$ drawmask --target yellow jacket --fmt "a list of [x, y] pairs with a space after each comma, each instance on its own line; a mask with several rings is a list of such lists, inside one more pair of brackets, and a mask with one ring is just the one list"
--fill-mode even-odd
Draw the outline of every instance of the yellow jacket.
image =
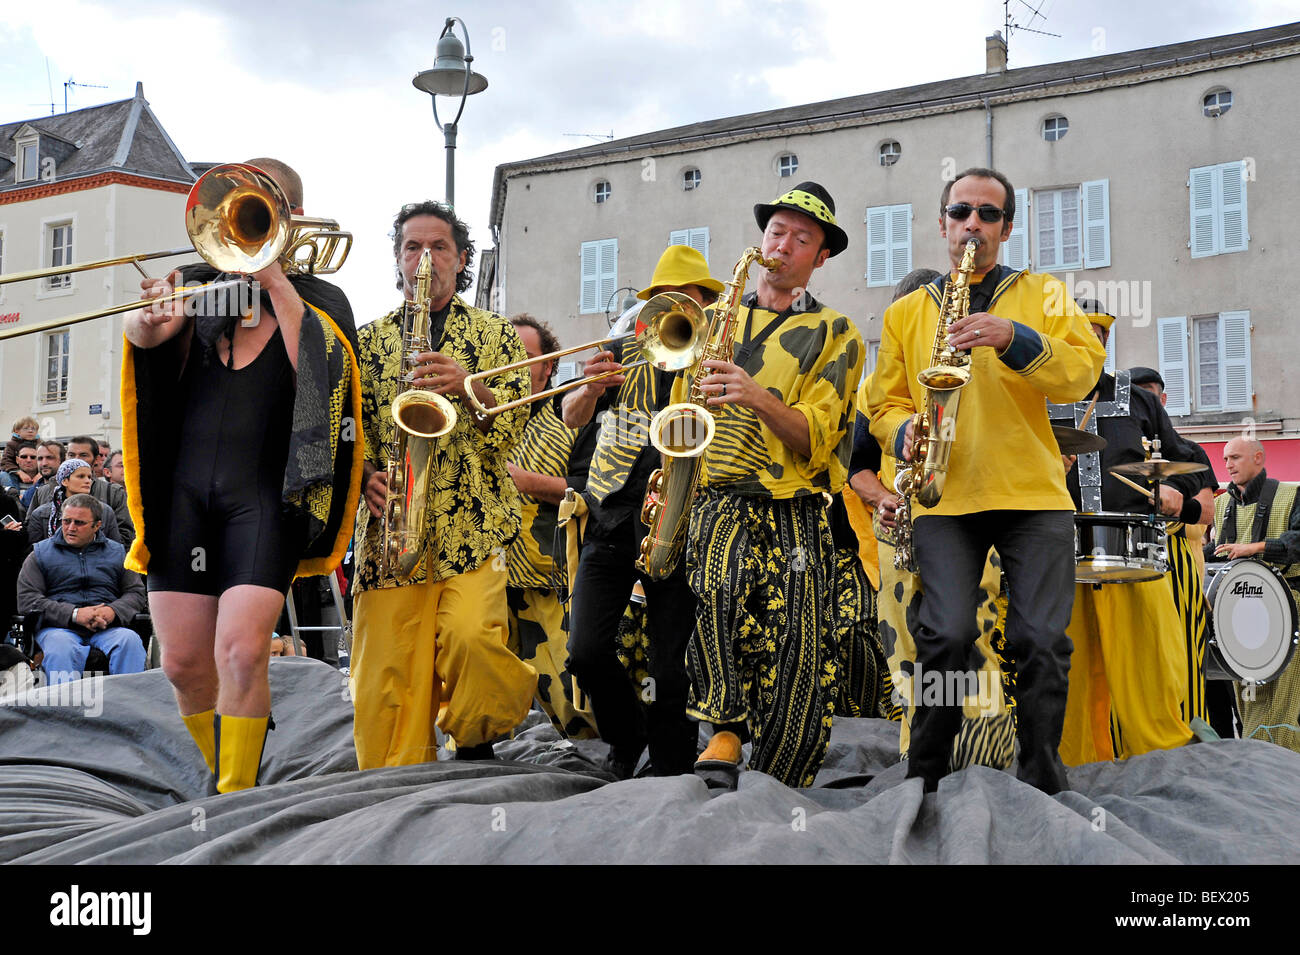
[[[957, 515], [992, 510], [1075, 510], [1066, 486], [1059, 448], [1051, 430], [1044, 399], [1058, 404], [1084, 399], [1100, 377], [1106, 352], [1061, 282], [1049, 275], [1017, 272], [1001, 267], [987, 278], [998, 282], [987, 312], [1014, 321], [1015, 338], [1000, 356], [987, 346], [972, 349], [971, 380], [963, 390], [945, 490], [939, 504], [927, 510], [914, 501], [914, 514]], [[916, 380], [917, 373], [929, 364], [939, 313], [942, 279], [895, 302], [885, 313], [882, 339], [868, 399], [871, 430], [888, 453], [901, 458], [903, 432], [910, 416], [925, 407], [925, 391]]]

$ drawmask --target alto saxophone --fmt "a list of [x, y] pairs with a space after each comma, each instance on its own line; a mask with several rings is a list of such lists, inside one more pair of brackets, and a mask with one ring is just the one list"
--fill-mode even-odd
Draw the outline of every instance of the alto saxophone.
[[763, 258], [759, 249], [751, 247], [744, 252], [713, 311], [700, 355], [688, 372], [692, 381], [688, 401], [669, 405], [655, 415], [650, 424], [650, 442], [663, 454], [663, 466], [651, 474], [640, 518], [651, 529], [642, 543], [636, 567], [654, 580], [664, 579], [672, 573], [685, 542], [690, 506], [696, 492], [703, 455], [712, 441], [715, 428], [714, 416], [701, 389], [701, 381], [709, 372], [702, 364], [708, 360], [733, 361], [736, 320], [749, 268], [754, 261], [771, 270], [778, 265], [777, 261]]
[[[406, 582], [413, 576], [423, 559], [425, 550], [425, 527], [431, 472], [430, 464], [437, 440], [454, 428], [457, 416], [454, 406], [442, 395], [427, 390], [409, 389], [399, 394], [392, 402], [391, 411], [395, 426], [394, 451], [387, 465], [387, 483], [380, 571], [381, 586], [392, 586]], [[422, 256], [416, 274], [415, 300], [406, 306], [402, 332], [402, 369], [404, 382], [413, 380], [417, 354], [434, 350], [429, 338], [432, 259], [427, 249]]]
[[917, 569], [912, 536], [912, 501], [914, 497], [922, 506], [932, 507], [939, 502], [943, 492], [956, 428], [961, 389], [970, 381], [970, 352], [954, 350], [948, 340], [951, 326], [969, 314], [970, 279], [974, 269], [974, 257], [978, 242], [967, 241], [955, 278], [946, 283], [929, 365], [917, 375], [917, 381], [926, 392], [925, 409], [914, 426], [910, 467], [900, 470], [895, 480], [895, 491], [901, 496], [895, 519], [895, 567], [915, 573]]

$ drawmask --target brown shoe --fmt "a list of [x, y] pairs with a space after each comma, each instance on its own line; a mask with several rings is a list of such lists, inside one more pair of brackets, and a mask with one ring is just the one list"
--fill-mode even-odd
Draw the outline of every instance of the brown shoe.
[[696, 760], [696, 768], [707, 768], [711, 766], [738, 767], [742, 758], [740, 738], [734, 733], [725, 730], [715, 733], [710, 740], [706, 748]]

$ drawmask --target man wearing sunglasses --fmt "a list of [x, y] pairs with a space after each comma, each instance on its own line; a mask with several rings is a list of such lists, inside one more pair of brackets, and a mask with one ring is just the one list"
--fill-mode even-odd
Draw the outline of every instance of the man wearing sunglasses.
[[[954, 273], [970, 240], [976, 243], [968, 313], [950, 326], [948, 344], [971, 355], [970, 373], [953, 433], [946, 487], [941, 500], [931, 509], [912, 501], [914, 547], [924, 593], [913, 634], [918, 652], [914, 680], [936, 683], [952, 692], [919, 696], [912, 727], [908, 776], [922, 778], [926, 792], [934, 791], [947, 770], [952, 741], [962, 722], [961, 687], [975, 681], [968, 668], [977, 637], [976, 614], [980, 579], [989, 547], [997, 548], [1008, 581], [1010, 600], [1005, 636], [1017, 660], [1018, 777], [1050, 794], [1066, 788], [1065, 772], [1058, 751], [1065, 708], [1071, 645], [1065, 633], [1073, 604], [1073, 503], [1065, 486], [1063, 464], [1049, 424], [1045, 402], [1073, 402], [1085, 396], [1102, 370], [1106, 353], [1062, 284], [1051, 276], [1013, 270], [998, 263], [1000, 245], [1011, 235], [1015, 211], [1014, 190], [1005, 176], [989, 168], [966, 169], [945, 187], [940, 204], [940, 229]], [[915, 377], [930, 364], [946, 277], [942, 277], [888, 308], [869, 399], [872, 434], [898, 459], [911, 461], [917, 413], [925, 409], [927, 394]]]
[[104, 506], [88, 493], [69, 496], [63, 507], [60, 531], [37, 544], [24, 563], [17, 582], [18, 610], [23, 613], [40, 612], [41, 618], [36, 639], [44, 654], [44, 668], [52, 685], [81, 678], [90, 648], [97, 647], [108, 657], [110, 674], [142, 672], [145, 664], [145, 648], [138, 634], [128, 626], [136, 615], [145, 610], [148, 598], [140, 576], [124, 568], [125, 550], [122, 544], [106, 538], [101, 531], [100, 508]]

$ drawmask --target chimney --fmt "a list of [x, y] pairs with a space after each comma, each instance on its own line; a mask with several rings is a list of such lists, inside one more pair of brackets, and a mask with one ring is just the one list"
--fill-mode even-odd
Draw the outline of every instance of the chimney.
[[992, 35], [986, 38], [986, 74], [1002, 73], [1007, 71], [1007, 45], [999, 30]]

